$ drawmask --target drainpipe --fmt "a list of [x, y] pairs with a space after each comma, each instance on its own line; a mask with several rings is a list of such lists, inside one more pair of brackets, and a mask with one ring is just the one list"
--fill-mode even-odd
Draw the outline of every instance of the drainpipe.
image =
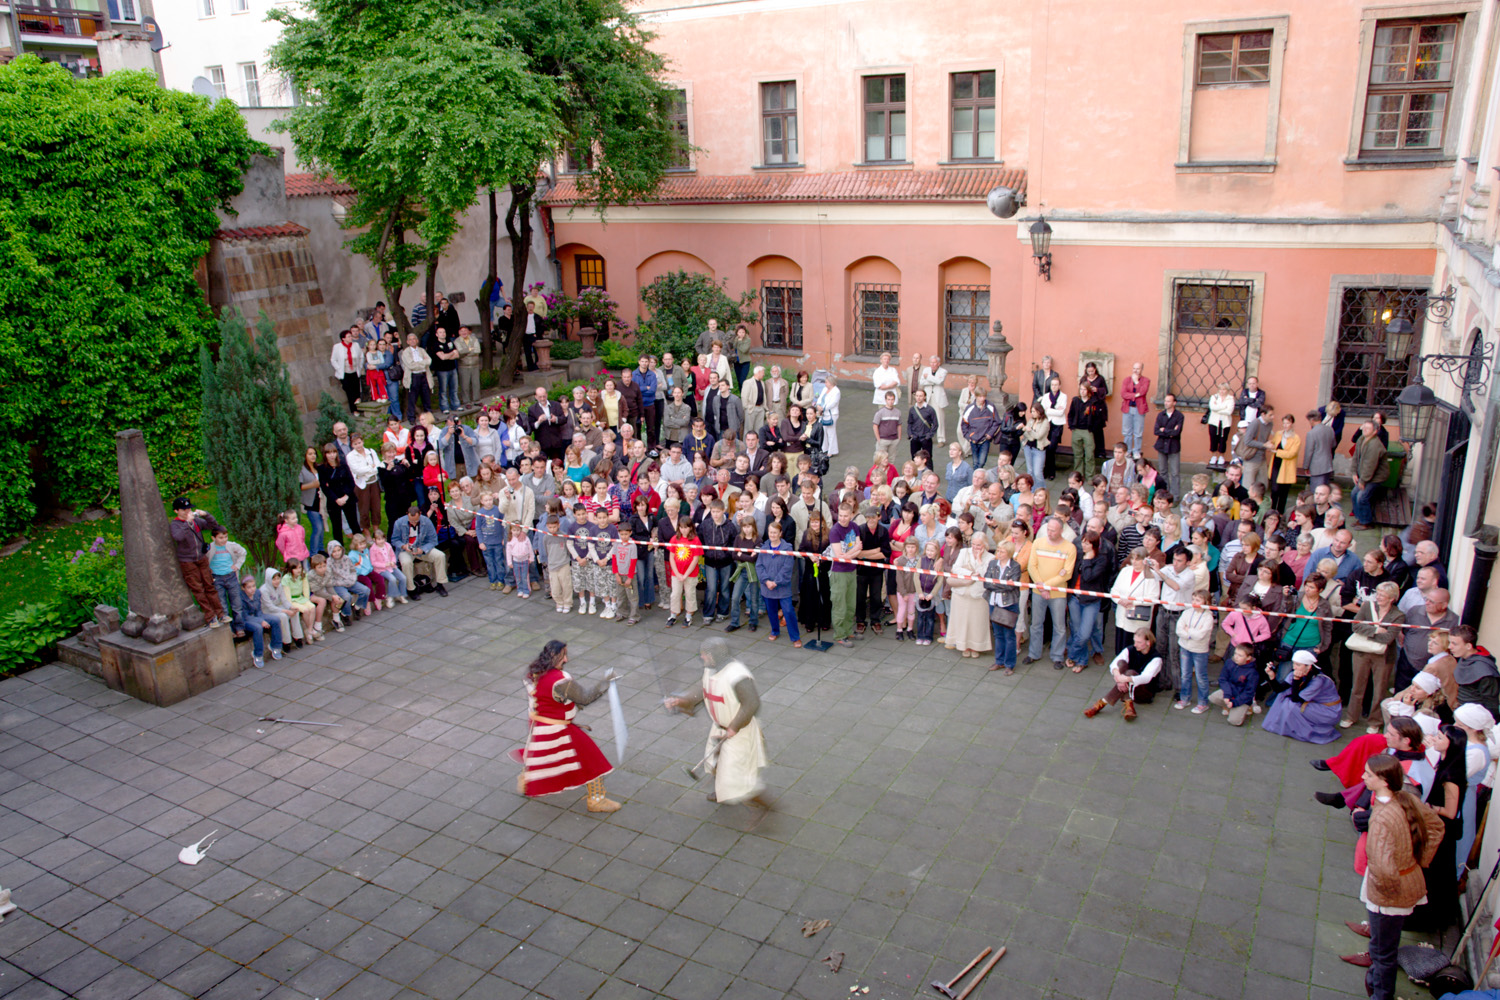
[[1474, 557], [1467, 588], [1461, 623], [1479, 629], [1487, 592], [1500, 547], [1497, 543], [1497, 529], [1485, 525], [1474, 545]]
[[[1466, 156], [1471, 145], [1478, 116], [1479, 98], [1484, 75], [1483, 71], [1485, 64], [1476, 58], [1476, 71], [1472, 73], [1466, 89], [1464, 108], [1456, 148], [1456, 154], [1448, 194], [1445, 198], [1441, 213], [1442, 217], [1459, 217], [1461, 213], [1461, 198], [1467, 165]], [[1486, 0], [1482, 7], [1476, 38], [1478, 51], [1489, 54], [1491, 64], [1500, 54], [1489, 52], [1490, 38], [1496, 5], [1500, 0]], [[1480, 176], [1476, 174], [1476, 183], [1481, 183]], [[1492, 65], [1491, 73], [1496, 74], [1496, 68]]]

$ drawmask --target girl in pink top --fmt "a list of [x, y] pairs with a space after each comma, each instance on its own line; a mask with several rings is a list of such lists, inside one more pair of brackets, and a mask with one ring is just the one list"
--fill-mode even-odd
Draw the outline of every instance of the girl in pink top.
[[399, 567], [398, 557], [388, 540], [384, 531], [377, 527], [372, 530], [369, 550], [372, 569], [385, 581], [387, 595], [394, 595], [397, 602], [403, 604], [408, 603], [407, 592], [408, 584], [405, 576]]
[[511, 535], [505, 550], [506, 565], [511, 569], [521, 599], [530, 599], [530, 566], [534, 556], [534, 551], [524, 527], [518, 524], [511, 527]]
[[310, 555], [305, 539], [305, 529], [301, 526], [298, 513], [294, 511], [288, 511], [283, 513], [276, 531], [275, 545], [285, 560], [295, 560], [303, 563], [305, 569]]

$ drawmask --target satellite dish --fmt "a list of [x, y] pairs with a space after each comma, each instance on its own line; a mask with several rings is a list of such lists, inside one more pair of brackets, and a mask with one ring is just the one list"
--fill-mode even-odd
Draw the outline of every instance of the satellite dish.
[[153, 52], [158, 52], [167, 47], [159, 23], [152, 17], [147, 17], [141, 22], [142, 30], [150, 36], [150, 47]]
[[191, 86], [191, 90], [194, 94], [208, 98], [212, 100], [218, 96], [217, 91], [214, 85], [207, 77], [202, 76], [198, 76], [193, 79]]
[[993, 189], [987, 195], [987, 206], [992, 213], [999, 218], [1006, 219], [1013, 217], [1025, 200], [1018, 197], [1016, 191], [1009, 187], [1001, 186]]

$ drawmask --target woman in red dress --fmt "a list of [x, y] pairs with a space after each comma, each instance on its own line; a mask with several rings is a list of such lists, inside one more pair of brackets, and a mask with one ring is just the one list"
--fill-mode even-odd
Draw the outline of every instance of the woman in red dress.
[[563, 669], [568, 659], [565, 643], [553, 639], [547, 643], [539, 655], [527, 668], [526, 683], [529, 700], [530, 731], [522, 758], [524, 769], [519, 779], [520, 789], [527, 796], [542, 796], [587, 785], [586, 805], [590, 812], [615, 812], [621, 803], [606, 798], [601, 778], [612, 771], [612, 767], [592, 739], [572, 721], [579, 707], [593, 702], [606, 692], [611, 673], [590, 691], [583, 688]]

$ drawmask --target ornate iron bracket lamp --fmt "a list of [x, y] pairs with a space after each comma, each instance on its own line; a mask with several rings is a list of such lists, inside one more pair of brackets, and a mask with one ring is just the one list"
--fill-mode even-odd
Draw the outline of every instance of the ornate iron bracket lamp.
[[1046, 221], [1044, 216], [1040, 216], [1037, 222], [1033, 223], [1029, 229], [1029, 233], [1033, 252], [1033, 257], [1038, 267], [1039, 275], [1045, 280], [1050, 282], [1050, 274], [1052, 263], [1052, 255], [1050, 250], [1053, 229]]
[[[1494, 345], [1485, 343], [1482, 337], [1476, 337], [1473, 348], [1467, 355], [1431, 354], [1417, 356], [1413, 361], [1411, 381], [1397, 396], [1401, 440], [1409, 444], [1425, 440], [1435, 410], [1454, 412], [1460, 409], [1472, 414], [1476, 409], [1472, 396], [1475, 391], [1483, 388], [1490, 380], [1494, 355]], [[1397, 363], [1409, 356], [1413, 348], [1416, 335], [1411, 323], [1403, 318], [1396, 318], [1387, 327], [1386, 360]], [[1438, 399], [1422, 378], [1422, 370], [1427, 363], [1446, 375], [1461, 392], [1459, 408]], [[1452, 311], [1454, 297], [1451, 285], [1446, 296], [1423, 297], [1417, 302], [1432, 320], [1446, 325]]]

